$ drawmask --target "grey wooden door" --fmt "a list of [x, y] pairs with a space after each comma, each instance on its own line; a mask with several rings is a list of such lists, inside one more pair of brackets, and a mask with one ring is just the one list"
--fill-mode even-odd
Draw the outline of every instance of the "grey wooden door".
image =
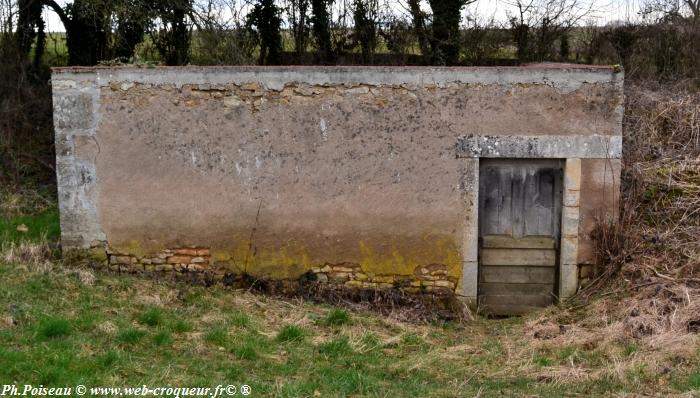
[[562, 160], [518, 160], [482, 159], [480, 163], [479, 222], [479, 278], [478, 293], [479, 305], [488, 313], [500, 315], [521, 314], [553, 303], [558, 273], [558, 254], [562, 192]]

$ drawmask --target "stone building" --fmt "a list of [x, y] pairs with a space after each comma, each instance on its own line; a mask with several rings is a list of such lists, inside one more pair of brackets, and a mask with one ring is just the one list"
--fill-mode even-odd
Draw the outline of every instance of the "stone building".
[[571, 296], [590, 275], [596, 258], [589, 235], [596, 222], [616, 217], [619, 186], [623, 105], [622, 73], [613, 68], [550, 64], [519, 67], [475, 68], [383, 67], [107, 67], [54, 69], [52, 78], [62, 239], [63, 249], [88, 249], [114, 269], [131, 272], [204, 273], [217, 277], [246, 274], [259, 278], [294, 280], [304, 276], [360, 288], [397, 288], [418, 292], [451, 292], [494, 313], [519, 313]]

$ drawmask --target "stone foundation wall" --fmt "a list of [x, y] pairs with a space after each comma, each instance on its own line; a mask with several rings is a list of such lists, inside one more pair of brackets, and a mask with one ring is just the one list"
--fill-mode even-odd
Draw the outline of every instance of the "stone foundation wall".
[[[101, 258], [101, 252], [92, 259], [103, 259], [96, 264], [111, 271], [125, 273], [167, 275], [202, 273], [206, 272], [213, 282], [223, 282], [226, 277], [242, 277], [246, 270], [233, 268], [227, 263], [212, 264], [211, 251], [207, 248], [193, 246], [182, 248], [165, 249], [154, 255], [140, 257], [127, 253], [114, 252], [99, 245], [93, 248], [98, 252], [105, 250], [106, 256]], [[417, 268], [413, 275], [405, 276], [389, 275], [380, 275], [364, 272], [359, 264], [351, 263], [340, 264], [326, 264], [321, 267], [315, 267], [303, 277], [314, 279], [318, 281], [339, 284], [350, 288], [373, 289], [398, 289], [410, 293], [435, 293], [440, 294], [453, 293], [457, 284], [457, 278], [449, 276], [445, 265], [433, 264]]]

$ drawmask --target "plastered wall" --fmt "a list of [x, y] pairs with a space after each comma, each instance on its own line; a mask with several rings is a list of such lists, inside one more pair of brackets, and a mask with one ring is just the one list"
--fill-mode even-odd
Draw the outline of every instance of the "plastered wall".
[[[136, 272], [181, 272], [210, 271], [218, 275], [244, 273], [263, 278], [297, 278], [306, 273], [360, 287], [388, 287], [397, 285], [416, 290], [448, 290], [471, 295], [464, 283], [467, 262], [476, 255], [469, 239], [475, 185], [468, 178], [479, 156], [581, 158], [577, 264], [591, 263], [594, 258], [587, 235], [597, 217], [614, 215], [618, 190], [622, 105], [622, 74], [610, 68], [540, 65], [514, 68], [275, 67], [91, 68], [55, 68], [52, 77], [63, 248], [80, 248], [103, 254], [111, 268]], [[503, 144], [504, 151], [474, 146], [473, 141]]]

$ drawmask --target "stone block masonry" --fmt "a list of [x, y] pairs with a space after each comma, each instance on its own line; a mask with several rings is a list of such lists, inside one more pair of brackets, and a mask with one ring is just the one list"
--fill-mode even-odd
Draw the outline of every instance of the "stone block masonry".
[[513, 68], [315, 67], [110, 67], [54, 69], [52, 76], [59, 198], [63, 249], [89, 250], [119, 272], [175, 273], [208, 273], [220, 280], [231, 274], [287, 280], [305, 277], [360, 288], [399, 288], [413, 292], [453, 292], [471, 301], [478, 293], [478, 174], [480, 157], [566, 158], [567, 179], [578, 163], [578, 186], [565, 184], [562, 230], [562, 269], [568, 270], [559, 290], [563, 298], [577, 289], [578, 275], [588, 277], [593, 257], [588, 234], [600, 215], [615, 215], [615, 194], [619, 181], [619, 159], [621, 152], [622, 74], [611, 68], [563, 65], [537, 65]]
[[[349, 288], [376, 289], [395, 288], [410, 293], [423, 293], [448, 294], [454, 292], [457, 282], [457, 278], [448, 276], [446, 266], [438, 264], [434, 264], [417, 268], [413, 275], [379, 275], [363, 271], [359, 264], [349, 263], [326, 264], [321, 267], [314, 267], [306, 276], [321, 282], [341, 284]], [[178, 249], [164, 249], [156, 254], [142, 257], [127, 253], [112, 252], [108, 247], [106, 261], [102, 264], [111, 271], [134, 274], [145, 273], [167, 275], [198, 273], [207, 271], [210, 278], [216, 282], [222, 282], [230, 275], [237, 272], [242, 275], [241, 271], [231, 267], [227, 264], [212, 264], [210, 249], [192, 246]]]

